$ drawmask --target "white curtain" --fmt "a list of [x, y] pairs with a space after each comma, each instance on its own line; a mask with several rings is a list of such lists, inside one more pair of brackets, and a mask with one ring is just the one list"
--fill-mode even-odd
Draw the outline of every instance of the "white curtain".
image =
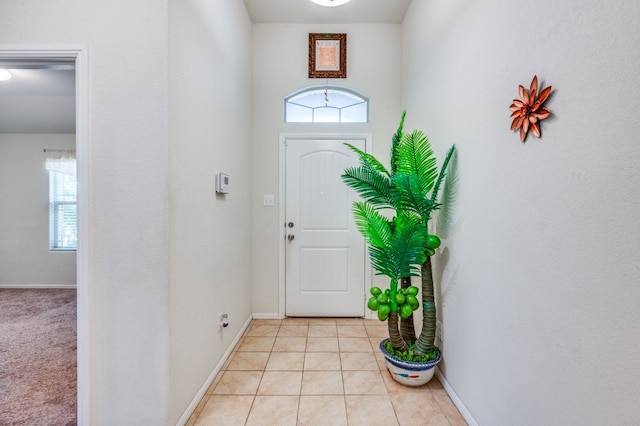
[[45, 159], [45, 167], [47, 171], [54, 171], [74, 176], [76, 176], [76, 151], [72, 150], [44, 149]]

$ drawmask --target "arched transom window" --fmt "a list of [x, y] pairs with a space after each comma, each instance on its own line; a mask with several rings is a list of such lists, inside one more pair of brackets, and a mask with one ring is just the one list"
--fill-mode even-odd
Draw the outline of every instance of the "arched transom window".
[[285, 98], [285, 122], [328, 123], [368, 123], [368, 111], [369, 97], [353, 89], [341, 86], [331, 85], [319, 85], [307, 87], [292, 93]]

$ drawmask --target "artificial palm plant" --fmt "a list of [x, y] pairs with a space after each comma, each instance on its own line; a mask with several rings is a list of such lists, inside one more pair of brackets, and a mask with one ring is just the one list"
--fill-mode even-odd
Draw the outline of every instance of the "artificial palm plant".
[[[431, 257], [440, 245], [440, 239], [435, 235], [428, 233], [428, 226], [432, 212], [440, 207], [437, 196], [455, 147], [450, 148], [438, 173], [437, 162], [427, 138], [422, 131], [418, 130], [405, 134], [403, 130], [406, 112], [403, 111], [398, 129], [392, 139], [390, 166], [389, 170], [373, 156], [347, 144], [360, 158], [360, 166], [346, 169], [342, 177], [344, 182], [361, 196], [362, 200], [354, 203], [353, 211], [357, 227], [368, 243], [372, 265], [376, 272], [389, 278], [389, 288], [384, 291], [375, 286], [371, 290], [372, 295], [368, 303], [369, 308], [376, 311], [381, 321], [388, 320], [389, 340], [396, 354], [404, 354], [410, 360], [426, 360], [438, 357], [438, 351], [435, 346], [436, 312]], [[417, 338], [413, 324], [413, 313], [420, 305], [417, 298], [418, 288], [411, 286], [411, 276], [420, 276], [423, 313], [422, 328]]]

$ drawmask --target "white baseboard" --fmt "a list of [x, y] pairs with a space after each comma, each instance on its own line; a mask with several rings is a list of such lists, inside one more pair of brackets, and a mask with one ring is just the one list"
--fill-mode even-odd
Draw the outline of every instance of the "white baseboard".
[[72, 284], [0, 284], [0, 288], [17, 289], [46, 289], [44, 288], [51, 289], [76, 289], [78, 285]]
[[469, 426], [478, 426], [478, 424], [467, 409], [463, 403], [439, 369], [440, 368], [436, 367], [436, 375], [440, 381], [444, 388], [447, 393], [454, 404], [458, 409], [462, 416]]
[[278, 320], [284, 318], [277, 313], [255, 313], [252, 315], [253, 319], [269, 320], [273, 319]]
[[212, 371], [203, 385], [193, 399], [176, 425], [177, 426], [184, 426], [186, 424], [193, 413], [218, 374], [245, 332], [254, 317], [250, 316], [249, 317], [238, 333], [229, 347]]

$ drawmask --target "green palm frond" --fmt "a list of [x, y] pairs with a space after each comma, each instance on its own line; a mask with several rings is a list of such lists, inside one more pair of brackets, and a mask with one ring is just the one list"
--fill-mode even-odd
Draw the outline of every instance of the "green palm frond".
[[383, 208], [393, 208], [393, 198], [390, 178], [386, 175], [380, 173], [376, 170], [369, 167], [361, 166], [348, 168], [344, 172], [342, 178], [346, 185], [355, 190], [364, 200]]
[[391, 227], [387, 218], [383, 216], [370, 204], [366, 202], [354, 202], [352, 210], [354, 215], [356, 226], [358, 230], [372, 247], [383, 247], [387, 245], [391, 239], [392, 233]]
[[429, 220], [431, 212], [435, 206], [431, 199], [427, 197], [423, 192], [422, 185], [418, 176], [414, 173], [396, 175], [393, 179], [392, 185], [394, 189], [393, 194], [397, 197], [395, 203], [403, 209], [413, 212], [421, 216], [424, 224]]
[[[425, 260], [426, 256], [428, 230], [426, 226], [419, 222], [419, 218], [414, 218], [406, 225], [401, 225], [393, 236], [392, 241], [392, 247], [394, 247], [394, 253], [397, 257], [399, 265], [397, 279], [399, 279], [410, 276], [420, 276], [420, 267]], [[393, 239], [397, 237], [398, 245], [394, 244]]]
[[410, 221], [407, 218], [402, 221], [397, 218], [395, 231], [386, 245], [382, 246], [378, 246], [370, 245], [369, 252], [372, 265], [379, 274], [385, 275], [391, 279], [396, 281], [405, 277], [420, 275], [420, 266], [424, 261], [426, 257], [426, 238], [428, 234], [427, 228], [420, 223], [418, 218], [413, 217]]
[[403, 110], [400, 121], [399, 125], [396, 132], [392, 137], [391, 154], [390, 160], [391, 170], [391, 176], [393, 176], [397, 173], [397, 169], [396, 160], [398, 156], [398, 151], [401, 140], [402, 140], [404, 123], [406, 114], [406, 110]]
[[415, 130], [410, 134], [403, 135], [398, 152], [397, 165], [397, 174], [408, 174], [415, 173], [419, 178], [421, 192], [426, 196], [433, 187], [438, 174], [436, 159], [428, 139], [421, 130]]
[[455, 143], [447, 152], [439, 175], [434, 186], [433, 191], [431, 197], [431, 201], [434, 206], [440, 206], [436, 203], [439, 189], [446, 175], [446, 171], [451, 158], [455, 150]]
[[385, 168], [383, 164], [377, 160], [374, 156], [361, 150], [354, 146], [348, 143], [344, 144], [358, 155], [360, 160], [361, 166], [370, 168], [374, 170], [387, 176], [391, 176], [390, 175], [389, 171]]

